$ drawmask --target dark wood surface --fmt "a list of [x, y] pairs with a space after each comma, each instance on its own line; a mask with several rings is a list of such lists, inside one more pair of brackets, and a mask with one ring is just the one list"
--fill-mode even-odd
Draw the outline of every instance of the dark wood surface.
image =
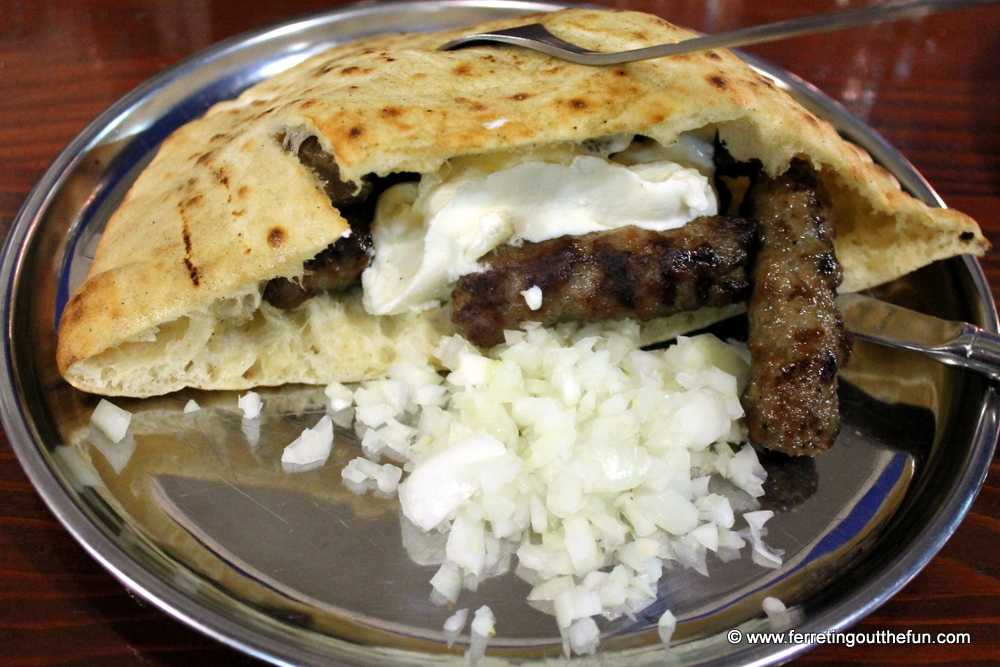
[[[339, 3], [328, 0], [286, 0], [260, 3], [229, 0], [1, 0], [0, 5], [0, 232], [5, 235], [26, 195], [58, 152], [102, 110], [157, 71], [225, 37]], [[911, 160], [950, 205], [976, 217], [995, 246], [1000, 241], [1000, 5], [754, 47], [749, 50], [807, 79], [869, 123]], [[263, 664], [220, 645], [133, 596], [82, 549], [52, 515], [29, 483], [5, 437], [0, 436], [0, 665], [252, 665]], [[1000, 467], [994, 461], [990, 475], [964, 522], [937, 557], [896, 596], [854, 628], [858, 631], [968, 632], [972, 642], [964, 645], [821, 646], [796, 661], [801, 664], [988, 664], [1000, 662]], [[650, 11], [682, 25], [713, 32], [847, 6], [870, 4], [863, 0], [804, 2], [796, 0], [622, 0], [606, 4]], [[1000, 293], [1000, 261], [992, 255], [982, 261], [995, 296]]]

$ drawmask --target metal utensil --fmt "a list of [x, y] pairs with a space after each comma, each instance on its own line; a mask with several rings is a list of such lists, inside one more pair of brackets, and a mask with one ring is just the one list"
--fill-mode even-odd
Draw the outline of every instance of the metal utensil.
[[897, 348], [918, 352], [946, 364], [962, 367], [1000, 380], [1000, 335], [968, 323], [944, 320], [860, 294], [841, 294], [837, 301], [846, 325], [858, 338]]
[[729, 48], [842, 29], [852, 26], [915, 18], [934, 13], [968, 7], [992, 4], [999, 0], [914, 0], [900, 3], [890, 2], [885, 4], [826, 13], [741, 29], [679, 42], [620, 52], [603, 53], [587, 50], [556, 37], [541, 24], [535, 23], [492, 32], [469, 35], [448, 42], [437, 49], [445, 51], [490, 42], [515, 45], [539, 51], [575, 63], [589, 65], [613, 65], [716, 48]]

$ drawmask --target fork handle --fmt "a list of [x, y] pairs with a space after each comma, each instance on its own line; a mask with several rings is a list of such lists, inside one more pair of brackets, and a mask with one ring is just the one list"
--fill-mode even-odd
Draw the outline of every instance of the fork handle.
[[[692, 50], [737, 47], [794, 37], [838, 30], [858, 25], [873, 24], [910, 18], [916, 18], [935, 13], [963, 8], [993, 4], [998, 0], [912, 0], [908, 2], [891, 2], [873, 6], [849, 9], [745, 28], [677, 43], [626, 52], [637, 55], [644, 51], [650, 52], [641, 58], [659, 57], [681, 53], [684, 46]], [[660, 55], [651, 55], [662, 47], [664, 52]]]
[[872, 24], [917, 17], [949, 10], [993, 4], [1000, 0], [911, 0], [904, 2], [891, 1], [873, 6], [843, 10], [750, 27], [692, 39], [622, 52], [604, 53], [586, 50], [555, 37], [542, 24], [530, 24], [478, 35], [471, 35], [453, 40], [441, 46], [438, 50], [449, 50], [483, 42], [499, 42], [526, 47], [576, 63], [588, 65], [613, 65], [716, 48], [730, 48], [837, 30], [859, 25]]

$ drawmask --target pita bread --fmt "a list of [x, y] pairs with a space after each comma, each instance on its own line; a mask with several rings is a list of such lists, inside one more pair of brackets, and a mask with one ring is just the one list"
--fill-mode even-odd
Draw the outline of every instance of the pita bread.
[[[236, 100], [221, 103], [170, 136], [109, 221], [88, 276], [66, 306], [60, 326], [57, 362], [67, 380], [81, 389], [111, 395], [149, 396], [189, 386], [211, 389], [303, 382], [355, 381], [382, 375], [400, 345], [429, 350], [449, 324], [445, 308], [385, 318], [365, 314], [358, 293], [313, 298], [297, 310], [281, 311], [261, 303], [261, 287], [269, 278], [302, 276], [303, 264], [348, 230], [348, 225], [289, 146], [312, 135], [334, 156], [345, 181], [400, 172], [432, 173], [456, 156], [516, 151], [622, 133], [642, 134], [669, 146], [684, 131], [714, 130], [737, 160], [758, 159], [772, 176], [783, 172], [794, 157], [805, 157], [817, 168], [834, 202], [838, 254], [846, 275], [842, 290], [854, 291], [885, 282], [936, 260], [964, 253], [982, 254], [989, 246], [974, 221], [957, 211], [929, 207], [905, 194], [891, 175], [767, 79], [726, 51], [711, 51], [611, 67], [579, 66], [523, 49], [484, 47], [437, 53], [435, 47], [461, 34], [539, 21], [562, 38], [594, 50], [626, 50], [694, 36], [656, 17], [632, 12], [574, 9], [442, 33], [380, 36], [336, 47], [246, 91]], [[705, 323], [719, 314], [705, 313], [659, 329], [668, 332]]]

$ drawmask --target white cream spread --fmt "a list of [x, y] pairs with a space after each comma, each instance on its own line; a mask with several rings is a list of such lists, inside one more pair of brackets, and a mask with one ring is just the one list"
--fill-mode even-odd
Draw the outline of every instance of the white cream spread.
[[[717, 214], [717, 200], [711, 184], [711, 144], [687, 136], [668, 148], [651, 141], [636, 142], [621, 152], [622, 141], [593, 142], [533, 153], [479, 156], [452, 160], [436, 174], [425, 176], [417, 183], [403, 183], [390, 188], [380, 197], [372, 229], [375, 259], [362, 276], [365, 309], [374, 314], [393, 314], [435, 305], [438, 300], [447, 298], [453, 284], [459, 277], [478, 270], [478, 259], [502, 243], [538, 242], [566, 235], [579, 235], [631, 225], [659, 232], [677, 228], [698, 217]], [[611, 157], [590, 152], [611, 146], [621, 151]]]

